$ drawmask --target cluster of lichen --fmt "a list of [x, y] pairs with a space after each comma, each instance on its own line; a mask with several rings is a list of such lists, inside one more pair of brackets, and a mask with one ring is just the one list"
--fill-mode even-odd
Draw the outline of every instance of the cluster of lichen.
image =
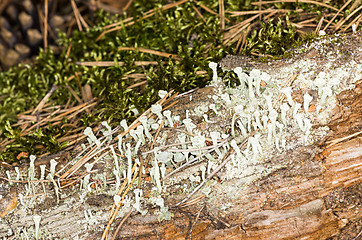
[[[218, 1], [208, 1], [188, 2], [168, 10], [160, 10], [161, 6], [170, 2], [157, 0], [152, 1], [138, 0], [133, 2], [127, 14], [113, 16], [101, 11], [97, 13], [94, 26], [84, 31], [74, 31], [70, 39], [60, 32], [59, 42], [65, 49], [58, 56], [49, 51], [41, 51], [33, 66], [16, 67], [0, 74], [0, 138], [15, 139], [0, 156], [0, 160], [9, 162], [15, 159], [16, 154], [22, 151], [38, 154], [37, 146], [44, 145], [48, 151], [55, 152], [66, 146], [58, 143], [55, 136], [60, 136], [69, 129], [60, 125], [45, 127], [23, 137], [17, 127], [11, 127], [17, 120], [17, 114], [35, 107], [55, 83], [59, 87], [51, 96], [54, 105], [65, 105], [69, 98], [75, 101], [66, 86], [70, 86], [80, 96], [80, 86], [91, 85], [93, 95], [103, 100], [92, 114], [84, 114], [82, 118], [84, 126], [91, 126], [101, 119], [115, 126], [122, 119], [134, 120], [136, 116], [129, 106], [134, 106], [141, 113], [156, 101], [158, 90], [174, 90], [181, 92], [206, 85], [211, 75], [207, 65], [210, 61], [218, 61], [227, 54], [234, 52], [235, 46], [223, 46], [222, 41], [223, 32], [220, 28], [219, 16], [206, 11], [202, 11], [204, 22], [197, 14], [193, 7], [201, 9], [200, 3], [218, 13]], [[248, 42], [244, 54], [259, 52], [269, 55], [282, 54], [289, 47], [295, 45], [297, 39], [294, 28], [289, 24], [261, 23], [260, 30], [248, 37]], [[107, 34], [98, 41], [95, 40], [103, 31], [104, 26], [130, 17], [134, 17], [135, 23], [120, 30]], [[118, 47], [140, 47], [178, 55], [182, 60], [169, 59], [137, 51], [118, 51]], [[225, 4], [225, 10], [257, 10], [259, 6], [251, 5], [251, 1], [231, 1]], [[135, 82], [124, 77], [132, 73], [142, 73], [146, 75], [147, 85], [143, 87], [127, 88]], [[86, 67], [75, 64], [76, 61], [115, 61], [115, 67]], [[136, 66], [133, 61], [159, 61], [158, 66]], [[155, 15], [142, 20], [142, 14], [151, 9], [156, 9]], [[281, 8], [286, 6], [295, 8], [301, 5], [291, 3], [281, 6], [276, 3], [274, 6]], [[234, 18], [230, 25], [247, 18], [247, 16]], [[199, 70], [208, 71], [209, 77], [196, 74]], [[118, 66], [116, 62], [125, 62], [124, 66]], [[76, 72], [78, 77], [71, 78]], [[70, 46], [70, 52], [67, 56], [67, 50]]]

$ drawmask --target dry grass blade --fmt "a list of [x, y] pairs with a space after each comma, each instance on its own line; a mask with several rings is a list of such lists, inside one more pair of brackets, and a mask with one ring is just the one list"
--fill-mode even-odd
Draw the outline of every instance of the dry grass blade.
[[354, 10], [361, 2], [359, 0], [355, 0], [353, 4], [352, 5], [349, 10], [350, 12], [354, 11]]
[[83, 25], [86, 28], [88, 28], [88, 25], [83, 18], [80, 13], [78, 9], [74, 0], [71, 0], [71, 3], [74, 14], [78, 27], [79, 30], [82, 31], [83, 31]]
[[[18, 115], [18, 120], [26, 120], [30, 122], [34, 122], [37, 121], [37, 116], [29, 115]], [[11, 127], [19, 126], [19, 124], [17, 123], [10, 126], [13, 126]], [[39, 117], [40, 121], [42, 118], [43, 117]], [[23, 124], [25, 123], [20, 123]]]
[[200, 3], [201, 4], [199, 4], [201, 8], [202, 8], [206, 11], [212, 14], [217, 15], [219, 14], [215, 12], [214, 11], [204, 5]]
[[[303, 33], [305, 32], [298, 29], [301, 29], [305, 26], [307, 25], [302, 25], [298, 23], [295, 23], [290, 21], [290, 24], [294, 26], [294, 28], [295, 26], [298, 32], [301, 31]], [[313, 26], [315, 26], [314, 24]]]
[[309, 0], [297, 0], [299, 1], [293, 0], [278, 0], [274, 1], [268, 1], [254, 2], [250, 4], [255, 5], [261, 5], [277, 3], [297, 3], [295, 2], [302, 3], [308, 3], [317, 5], [332, 9], [332, 10], [337, 11], [338, 11], [338, 9], [331, 6], [322, 2], [320, 2]]
[[[122, 66], [126, 63], [123, 62], [119, 62], [115, 63], [114, 61], [95, 61], [79, 62], [79, 61], [75, 64], [82, 66], [86, 66], [90, 67], [94, 66], [101, 67], [111, 67], [116, 66], [117, 63], [118, 66]], [[136, 61], [135, 60], [134, 65], [139, 66], [155, 65], [159, 65], [157, 61]]]
[[272, 18], [275, 14], [279, 13], [275, 11], [274, 11], [270, 13], [265, 16], [264, 16], [262, 20], [265, 21], [267, 21]]
[[[313, 18], [307, 19], [298, 23], [299, 24], [301, 25], [308, 24], [315, 22], [316, 20], [315, 16], [311, 17]], [[320, 17], [324, 19], [324, 16]]]
[[[111, 216], [109, 221], [104, 231], [103, 232], [101, 240], [103, 240], [105, 239], [107, 235], [111, 225], [116, 217], [119, 210], [126, 195], [127, 195], [135, 180], [138, 175], [138, 174], [135, 173], [135, 169], [137, 164], [136, 162], [133, 166], [132, 171], [133, 176], [131, 182], [129, 183], [127, 188], [122, 195], [121, 199], [117, 205], [113, 213], [111, 213]], [[119, 196], [122, 192], [121, 189], [118, 194]], [[126, 183], [127, 179], [127, 177], [125, 180]], [[141, 171], [141, 169], [138, 170]]]
[[130, 216], [132, 213], [132, 209], [131, 209], [128, 214], [124, 217], [118, 226], [113, 235], [112, 240], [115, 240], [117, 235], [120, 230], [122, 226], [125, 222]]
[[36, 113], [41, 111], [41, 110], [44, 106], [46, 102], [53, 93], [57, 88], [57, 86], [55, 85], [53, 85], [49, 92], [48, 92], [40, 102], [37, 107], [33, 110], [32, 115], [34, 115]]
[[[152, 143], [150, 148], [153, 150], [154, 150], [154, 146], [156, 142], [156, 140], [163, 126], [165, 121], [163, 120], [162, 120], [158, 129], [157, 130], [156, 135], [155, 133], [155, 137]], [[147, 166], [149, 162], [150, 158], [151, 155], [148, 155], [145, 166]]]
[[79, 13], [75, 3], [74, 0], [71, 0], [71, 3], [74, 14], [76, 21], [79, 31], [83, 31], [83, 28], [81, 22], [80, 23]]
[[[78, 133], [80, 134], [75, 134], [70, 136], [66, 136], [58, 139], [59, 144], [60, 143], [68, 141], [75, 139], [80, 142], [83, 139], [87, 137], [82, 133]], [[69, 145], [71, 145], [70, 143]]]
[[[85, 105], [80, 109], [74, 112], [70, 115], [67, 117], [66, 117], [68, 120], [72, 118], [73, 118], [79, 114], [84, 111], [88, 111], [86, 110], [92, 108], [99, 103], [97, 102], [99, 101], [92, 102], [97, 98], [93, 98], [95, 99], [92, 99], [92, 101], [90, 101], [84, 104], [87, 104]], [[51, 120], [52, 122], [56, 121], [60, 121], [65, 116], [58, 115], [60, 116], [58, 116]], [[55, 124], [56, 123], [52, 124], [55, 125]]]
[[145, 53], [147, 53], [151, 54], [168, 58], [171, 57], [173, 59], [177, 60], [181, 60], [176, 54], [172, 54], [159, 51], [155, 50], [142, 48], [128, 47], [121, 47], [116, 50], [121, 51], [127, 51], [125, 50], [137, 51]]
[[343, 9], [348, 6], [348, 4], [353, 0], [350, 0], [346, 2], [338, 11], [333, 17], [327, 24], [324, 28], [323, 30], [325, 31], [334, 20]]
[[225, 33], [223, 40], [224, 40], [224, 44], [230, 44], [238, 40], [234, 37], [237, 36], [239, 34], [250, 25], [250, 21], [251, 22], [260, 16], [261, 16], [261, 14], [257, 14], [237, 24], [237, 26], [234, 25], [232, 29], [230, 28], [229, 28], [230, 30], [229, 31]]
[[225, 29], [225, 15], [224, 0], [219, 0], [219, 12], [220, 22], [220, 26], [221, 30]]
[[[125, 179], [117, 194], [117, 195], [121, 195], [126, 186], [128, 182], [128, 180], [126, 177]], [[110, 211], [109, 221], [110, 221], [114, 213], [116, 206], [115, 202], [112, 206], [112, 207]]]
[[329, 141], [325, 144], [329, 145], [325, 148], [330, 148], [330, 147], [339, 143], [346, 140], [350, 139], [359, 135], [362, 134], [362, 131], [358, 131], [360, 132], [357, 132], [353, 134], [340, 138]]
[[[163, 105], [166, 105], [167, 104], [176, 98], [178, 97], [176, 96], [180, 95], [176, 92], [175, 94], [171, 95], [172, 94], [174, 90], [173, 90], [169, 92], [171, 94], [168, 94], [168, 98], [166, 99], [164, 98], [162, 102]], [[166, 106], [165, 108], [167, 108]]]
[[205, 19], [199, 10], [196, 8], [194, 4], [192, 4], [193, 9], [194, 9], [198, 16], [202, 19], [205, 24], [206, 22], [206, 20]]
[[[75, 134], [73, 139], [76, 139], [72, 141], [70, 141], [68, 142], [68, 146], [73, 146], [73, 145], [78, 143], [82, 141], [82, 140], [86, 138], [84, 135], [81, 137], [77, 138]], [[78, 151], [80, 149], [75, 148], [74, 150]]]
[[[132, 18], [127, 18], [128, 21], [125, 25], [125, 20], [105, 27], [104, 29], [108, 29], [100, 34], [96, 40], [97, 41], [98, 41], [105, 35], [111, 32], [113, 32], [121, 29], [124, 27], [129, 26], [134, 24], [134, 21], [131, 21]], [[167, 10], [174, 7], [178, 6], [190, 0], [182, 0], [177, 2], [168, 4], [161, 7], [160, 11]], [[153, 9], [144, 14], [144, 15], [141, 19], [143, 20], [154, 15], [155, 14], [155, 10]]]
[[105, 29], [110, 29], [117, 26], [124, 24], [126, 24], [132, 21], [133, 17], [128, 17], [130, 18], [126, 18], [125, 20], [111, 24], [104, 27], [102, 28]]
[[51, 120], [54, 121], [60, 120], [64, 117], [70, 114], [75, 112], [78, 113], [82, 111], [86, 108], [92, 107], [97, 104], [97, 98], [93, 98], [91, 101], [84, 103], [70, 109], [66, 112], [59, 115], [53, 119]]
[[68, 178], [70, 177], [86, 163], [92, 158], [96, 156], [98, 154], [102, 152], [107, 149], [107, 147], [97, 150], [99, 148], [105, 143], [106, 139], [101, 142], [99, 146], [94, 146], [91, 151], [86, 154], [80, 159], [67, 171], [61, 176], [59, 177], [62, 179]]
[[138, 172], [139, 178], [138, 185], [138, 189], [141, 189], [142, 179], [142, 170], [144, 167], [144, 162], [142, 157], [141, 154], [138, 153], [138, 158], [140, 162], [140, 166], [139, 164], [140, 171]]
[[48, 29], [48, 0], [45, 0], [44, 3], [44, 9], [45, 13], [44, 20], [44, 33], [43, 31], [44, 36], [43, 38], [44, 44], [44, 48], [46, 52], [47, 50], [48, 44], [47, 39], [48, 35], [47, 37]]
[[238, 52], [240, 55], [243, 49], [246, 45], [246, 39], [250, 31], [250, 24], [245, 31], [244, 30], [240, 37], [237, 43], [236, 50], [238, 50]]
[[207, 75], [207, 71], [201, 70], [197, 71], [194, 73], [197, 75], [201, 75], [206, 76]]
[[70, 92], [74, 98], [78, 101], [78, 103], [82, 104], [83, 102], [76, 93], [71, 87], [72, 86], [67, 85], [69, 86], [66, 86], [66, 87]]
[[66, 57], [68, 60], [70, 53], [70, 52], [72, 48], [72, 43], [70, 43], [67, 49], [66, 53]]
[[[263, 10], [262, 9], [262, 5], [259, 5], [258, 8], [259, 11]], [[259, 19], [261, 22], [262, 19], [260, 15]], [[260, 3], [262, 0], [259, 0]]]
[[179, 205], [178, 207], [182, 207], [182, 208], [197, 204], [198, 203], [207, 196], [204, 195], [201, 195], [191, 200]]
[[273, 9], [269, 8], [269, 9], [262, 10], [246, 11], [228, 11], [226, 12], [231, 14], [230, 17], [242, 16], [247, 15], [261, 14], [270, 13], [287, 13], [296, 10], [288, 9]]
[[122, 79], [125, 79], [123, 80], [131, 78], [135, 79], [139, 79], [146, 78], [146, 74], [140, 73], [131, 73], [133, 74], [129, 74], [123, 77]]
[[357, 30], [357, 26], [358, 28], [360, 21], [361, 23], [362, 18], [362, 14], [359, 14], [354, 20], [349, 23], [346, 27], [342, 29], [342, 32], [344, 32], [354, 24], [355, 24]]
[[170, 108], [179, 102], [179, 100], [178, 102], [177, 100], [173, 102], [169, 105], [163, 108], [165, 110], [169, 109]]
[[[34, 114], [31, 112], [35, 111], [32, 109], [30, 109], [20, 114], [18, 114], [18, 116], [23, 115], [25, 115], [29, 113]], [[49, 106], [55, 102], [51, 101], [49, 102], [44, 104], [44, 107], [48, 107], [52, 108], [53, 107], [57, 107], [55, 106]]]
[[[66, 188], [70, 186], [73, 186], [74, 185], [86, 176], [92, 173], [94, 173], [98, 171], [99, 170], [91, 170], [93, 171], [83, 173], [82, 175], [78, 177], [74, 180], [69, 182], [62, 186], [60, 186], [60, 189]], [[68, 181], [68, 179], [59, 179], [62, 181]]]
[[[242, 32], [246, 29], [250, 28], [250, 23], [248, 23], [233, 33], [232, 35], [228, 35], [228, 37], [225, 33], [225, 38], [224, 42], [225, 46], [227, 44], [229, 45], [235, 42], [236, 41], [238, 41], [238, 37], [240, 34], [240, 37], [239, 38], [243, 36]], [[255, 16], [256, 19], [259, 16]]]
[[[136, 74], [129, 74], [122, 78], [123, 80], [130, 79], [134, 79], [135, 82], [140, 80], [146, 78], [146, 75], [144, 74], [134, 73]], [[138, 82], [129, 86], [129, 87], [126, 88], [129, 89], [130, 89], [144, 85], [148, 84], [147, 83], [147, 80], [143, 80], [145, 81]]]
[[324, 20], [324, 16], [323, 15], [318, 23], [317, 27], [315, 29], [315, 33], [318, 33], [320, 31], [322, 24]]
[[21, 135], [23, 136], [29, 133], [31, 133], [29, 132], [35, 128], [37, 128], [37, 129], [42, 125], [47, 124], [51, 118], [53, 116], [59, 112], [61, 110], [59, 109], [58, 109], [55, 111], [47, 117], [38, 122], [32, 126], [28, 128], [22, 130]]
[[362, 4], [360, 7], [355, 10], [350, 14], [342, 21], [338, 24], [337, 25], [335, 28], [335, 32], [336, 31], [346, 22], [354, 15], [357, 13], [361, 12], [362, 8]]
[[148, 84], [147, 83], [147, 80], [143, 81], [142, 81], [138, 83], [136, 83], [132, 85], [131, 85], [125, 89], [130, 89], [144, 85]]
[[129, 0], [122, 10], [124, 11], [128, 11], [127, 10], [131, 5], [133, 1], [134, 0]]
[[[43, 38], [48, 37], [48, 35], [54, 39], [55, 41], [57, 38], [57, 37], [53, 30], [52, 30], [50, 25], [47, 23], [44, 22], [46, 22], [46, 17], [45, 19], [44, 13], [43, 13], [41, 8], [39, 8], [37, 9], [38, 15], [40, 17], [38, 17], [40, 25], [41, 31], [43, 34]], [[47, 33], [45, 35], [45, 24], [46, 24], [47, 29]], [[44, 43], [44, 38], [43, 41]], [[45, 51], [47, 50], [46, 48]]]

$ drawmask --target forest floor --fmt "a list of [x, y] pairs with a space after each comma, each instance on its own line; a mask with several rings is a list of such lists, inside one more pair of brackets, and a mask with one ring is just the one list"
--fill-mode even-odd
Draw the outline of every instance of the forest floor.
[[[138, 53], [172, 59], [168, 61], [138, 61], [139, 67], [124, 72], [121, 79], [132, 79], [117, 96], [123, 97], [130, 92], [146, 94], [152, 76], [146, 69], [155, 67], [155, 73], [176, 69], [164, 78], [179, 74], [181, 79], [190, 78], [210, 83], [180, 94], [171, 90], [158, 94], [158, 88], [150, 95], [153, 100], [139, 114], [127, 104], [121, 109], [130, 124], [124, 123], [110, 126], [98, 118], [92, 123], [93, 118], [83, 116], [95, 112], [106, 100], [108, 93], [99, 98], [92, 98], [99, 87], [87, 85], [88, 79], [107, 72], [122, 65], [128, 68], [127, 62], [88, 60], [66, 63], [73, 75], [63, 75], [69, 85], [64, 88], [70, 96], [64, 105], [54, 103], [56, 90], [63, 87], [50, 84], [43, 89], [43, 94], [29, 110], [14, 113], [19, 99], [8, 93], [0, 95], [1, 104], [11, 104], [11, 116], [16, 118], [16, 122], [2, 124], [0, 150], [7, 153], [0, 163], [0, 236], [7, 239], [50, 238], [71, 239], [134, 239], [294, 239], [359, 239], [362, 231], [361, 199], [362, 129], [362, 30], [352, 30], [354, 23], [359, 29], [360, 19], [358, 2], [349, 1], [338, 9], [328, 5], [321, 18], [318, 12], [309, 13], [301, 0], [300, 16], [286, 20], [284, 12], [261, 5], [254, 12], [232, 11], [220, 0], [219, 13], [198, 2], [179, 1], [164, 5], [163, 12], [176, 7], [179, 11], [184, 3], [202, 19], [212, 16], [219, 18], [220, 28], [223, 33], [221, 54], [212, 57], [222, 57], [216, 71], [220, 78], [215, 78], [215, 71], [206, 67], [213, 51], [210, 45], [203, 61], [191, 63], [203, 65], [189, 75], [182, 75], [179, 69], [180, 57], [184, 52], [155, 51], [136, 45], [122, 49]], [[284, 52], [282, 57], [269, 56], [275, 47], [266, 48], [270, 36], [276, 37], [281, 30], [285, 35], [278, 40], [293, 36], [292, 25], [298, 33], [314, 32], [314, 40]], [[64, 18], [70, 29], [76, 25], [81, 33], [86, 27], [75, 4], [70, 7], [74, 21]], [[120, 6], [114, 6], [111, 1], [100, 1], [106, 5], [96, 7], [113, 11], [128, 8], [133, 1], [126, 1]], [[48, 139], [38, 130], [53, 131], [53, 125], [67, 128]], [[58, 63], [51, 57], [36, 69], [57, 69]], [[13, 69], [3, 75], [3, 80], [25, 76]], [[98, 38], [108, 36], [118, 26], [110, 24]], [[183, 58], [197, 58], [198, 46], [190, 45], [191, 53]], [[6, 56], [0, 51], [2, 63], [20, 53], [12, 51]], [[261, 26], [259, 19], [271, 20], [277, 15], [281, 20]], [[40, 23], [39, 29], [46, 47], [48, 37]], [[282, 91], [289, 87], [292, 91], [292, 103]], [[36, 217], [41, 216], [39, 234], [36, 235]], [[284, 118], [281, 109], [283, 104], [290, 107]], [[93, 134], [85, 135], [86, 124], [92, 127]], [[79, 49], [70, 46], [60, 51], [75, 52]], [[149, 11], [142, 18], [151, 20], [154, 12]], [[163, 117], [150, 105], [162, 107]], [[276, 126], [272, 122], [272, 107], [276, 112]], [[23, 145], [25, 137], [32, 140], [26, 149]], [[304, 103], [307, 96], [311, 97], [307, 111]], [[249, 57], [236, 55], [249, 50]], [[113, 102], [114, 112], [119, 111], [118, 103]], [[228, 21], [235, 17], [240, 18], [238, 23]], [[156, 65], [160, 63], [167, 65], [164, 70]], [[35, 158], [30, 157], [33, 152], [41, 153]], [[124, 21], [132, 28], [131, 18]], [[242, 71], [239, 76], [235, 67], [241, 67]], [[52, 146], [59, 147], [59, 151], [51, 151]], [[271, 35], [262, 35], [267, 28]], [[146, 124], [141, 122], [142, 117], [148, 119]], [[272, 101], [272, 106], [267, 102], [268, 95]], [[261, 118], [254, 115], [256, 108]], [[107, 83], [114, 88], [116, 82]], [[220, 134], [216, 142], [214, 133]], [[7, 8], [0, 4], [0, 11]], [[171, 118], [165, 115], [170, 110]]]

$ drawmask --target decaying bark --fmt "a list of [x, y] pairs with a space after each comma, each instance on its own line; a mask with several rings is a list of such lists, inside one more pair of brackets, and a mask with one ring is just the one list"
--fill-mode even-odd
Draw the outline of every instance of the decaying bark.
[[[164, 200], [174, 215], [170, 221], [159, 222], [153, 208], [144, 216], [134, 213], [126, 221], [118, 235], [118, 239], [271, 239], [353, 239], [362, 232], [362, 213], [361, 209], [362, 177], [362, 79], [354, 83], [354, 88], [345, 90], [338, 94], [338, 102], [334, 110], [334, 117], [328, 121], [329, 132], [316, 143], [287, 151], [260, 164], [267, 168], [279, 165], [274, 170], [257, 178], [247, 184], [240, 184], [236, 179], [226, 180], [225, 175], [229, 174], [223, 170], [218, 174], [219, 181], [212, 186], [212, 191], [208, 197], [199, 192], [192, 197], [195, 201], [190, 200], [183, 205], [172, 207], [188, 195], [170, 187], [168, 197]], [[34, 213], [42, 213], [41, 231], [52, 233], [54, 237], [74, 239], [77, 235], [82, 239], [99, 239], [105, 226], [108, 222], [109, 211], [113, 201], [112, 197], [102, 194], [87, 196], [85, 202], [81, 203], [77, 192], [56, 204], [56, 199], [41, 204], [35, 208]], [[295, 64], [302, 60], [312, 59], [320, 62], [321, 67], [327, 64], [342, 66], [347, 62], [353, 61], [362, 64], [361, 33], [355, 35], [342, 36], [332, 43], [322, 40], [325, 44], [319, 49], [307, 49], [304, 53], [268, 65], [255, 63], [255, 67], [275, 72], [289, 64]], [[16, 208], [0, 221], [0, 237], [17, 235], [24, 226], [34, 226], [32, 216]], [[211, 87], [207, 87], [180, 98], [178, 103], [170, 110], [180, 115], [185, 114], [185, 109], [192, 109], [201, 104], [209, 101], [209, 96], [215, 90]], [[223, 60], [223, 66], [233, 68], [243, 63], [237, 62], [237, 58], [229, 58], [233, 63]], [[91, 221], [85, 221], [85, 216], [93, 218], [88, 212], [104, 216]], [[211, 126], [200, 120], [197, 127], [202, 130]], [[338, 61], [328, 62], [333, 55], [337, 56]], [[222, 129], [227, 117], [218, 123]], [[114, 226], [118, 225], [122, 218], [115, 220]], [[297, 91], [293, 97], [297, 100], [300, 95]], [[66, 199], [73, 199], [69, 203]], [[9, 196], [6, 201], [11, 201]], [[18, 192], [23, 191], [19, 187]]]

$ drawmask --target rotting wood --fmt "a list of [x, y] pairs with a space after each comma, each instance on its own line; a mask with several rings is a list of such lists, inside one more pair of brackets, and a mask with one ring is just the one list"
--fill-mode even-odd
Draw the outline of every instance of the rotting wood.
[[[343, 91], [338, 95], [339, 101], [335, 110], [337, 114], [327, 123], [330, 128], [329, 135], [317, 144], [310, 146], [303, 146], [286, 152], [277, 158], [271, 158], [270, 162], [262, 164], [283, 165], [271, 173], [238, 188], [236, 179], [224, 180], [213, 186], [212, 197], [203, 199], [201, 192], [193, 197], [199, 199], [184, 207], [175, 207], [170, 209], [174, 216], [171, 221], [159, 222], [153, 208], [147, 215], [133, 214], [127, 220], [118, 234], [118, 239], [183, 239], [187, 238], [198, 239], [294, 239], [298, 238], [309, 239], [338, 239], [342, 236], [351, 240], [360, 233], [362, 214], [360, 210], [362, 186], [362, 135], [352, 135], [361, 130], [361, 102], [362, 86], [361, 81], [357, 81], [353, 89]], [[99, 239], [108, 219], [113, 200], [110, 196], [100, 194], [86, 197], [86, 202], [80, 203], [78, 193], [74, 193], [55, 206], [51, 199], [35, 208], [35, 212], [42, 213], [41, 230], [50, 232], [59, 238], [63, 237], [74, 238], [78, 235], [82, 239]], [[16, 234], [25, 226], [33, 226], [33, 218], [17, 208], [0, 221], [0, 238], [8, 235], [11, 230]], [[212, 94], [213, 88], [208, 87], [178, 98], [179, 103], [170, 108], [173, 112], [185, 113], [185, 109], [195, 108], [198, 104], [209, 101], [208, 95]], [[344, 60], [362, 62], [361, 33], [353, 38], [342, 38], [345, 53], [354, 50], [352, 55]], [[292, 64], [301, 59], [317, 59], [325, 65], [329, 61], [312, 50], [292, 59]], [[175, 189], [170, 188], [166, 206], [172, 206], [183, 199], [187, 194], [177, 194]], [[85, 222], [85, 214], [91, 219], [90, 213], [94, 215], [99, 213], [105, 216], [104, 221]], [[265, 68], [271, 68], [277, 72], [283, 61], [279, 61]], [[201, 121], [197, 128], [205, 129], [209, 126]], [[111, 234], [122, 219], [117, 217]], [[328, 144], [335, 139], [343, 139], [333, 145]], [[47, 190], [48, 195], [53, 195], [52, 190]], [[342, 61], [333, 64], [343, 65]], [[222, 128], [224, 122], [218, 122]], [[234, 187], [234, 192], [230, 191], [230, 187]], [[331, 45], [324, 46], [330, 50]], [[298, 91], [294, 97], [298, 99]], [[184, 170], [192, 172], [192, 168]], [[288, 64], [288, 58], [283, 64]], [[193, 102], [189, 101], [191, 95]], [[354, 137], [343, 138], [350, 135]], [[70, 191], [64, 188], [64, 192]], [[258, 67], [263, 68], [260, 63]]]

